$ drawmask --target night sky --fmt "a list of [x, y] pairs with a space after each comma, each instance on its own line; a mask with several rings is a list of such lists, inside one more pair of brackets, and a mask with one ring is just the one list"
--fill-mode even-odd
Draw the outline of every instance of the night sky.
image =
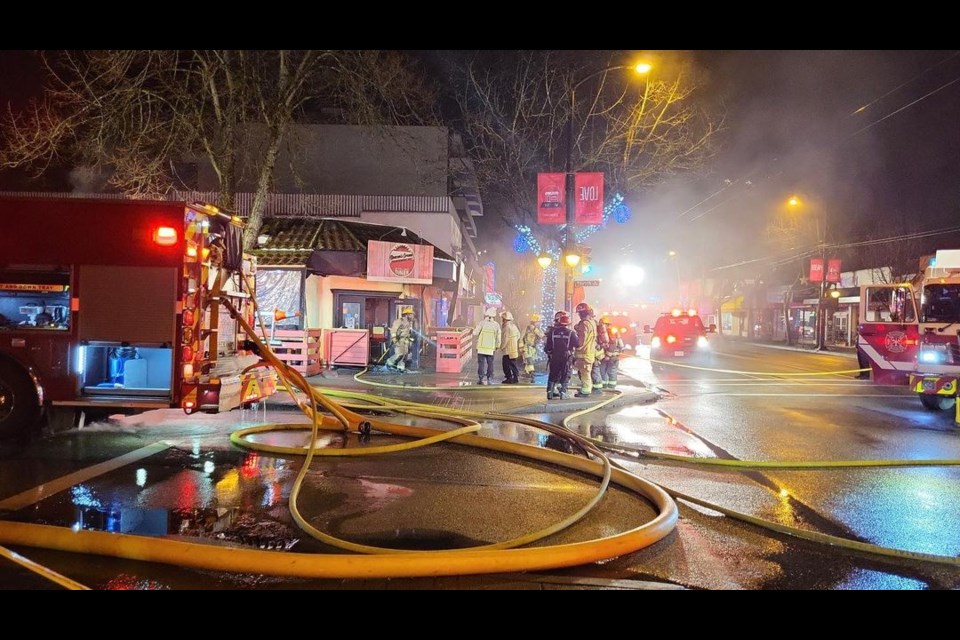
[[[694, 58], [705, 73], [703, 98], [726, 114], [719, 154], [697, 175], [679, 176], [647, 191], [629, 196], [634, 219], [593, 236], [594, 256], [607, 255], [644, 265], [654, 275], [670, 266], [663, 257], [670, 248], [685, 256], [693, 254], [706, 265], [722, 265], [756, 252], [758, 234], [773, 210], [793, 192], [820, 203], [834, 239], [851, 239], [917, 229], [940, 228], [960, 223], [958, 215], [960, 160], [960, 55], [953, 51], [700, 51], [679, 53]], [[31, 52], [0, 52], [0, 103], [20, 105], [38, 90], [39, 66]], [[509, 241], [509, 230], [485, 220], [484, 229], [498, 242]]]

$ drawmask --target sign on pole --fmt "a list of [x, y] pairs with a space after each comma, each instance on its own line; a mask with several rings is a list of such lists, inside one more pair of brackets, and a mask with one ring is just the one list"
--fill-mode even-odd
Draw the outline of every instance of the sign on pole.
[[583, 287], [592, 286], [600, 286], [601, 281], [598, 279], [585, 280], [583, 279], [574, 279], [574, 285]]
[[575, 225], [598, 225], [602, 223], [603, 205], [603, 173], [597, 172], [575, 173]]
[[823, 281], [824, 275], [824, 263], [823, 259], [817, 258], [812, 258], [810, 262], [809, 281], [818, 283]]
[[538, 173], [537, 193], [538, 213], [537, 220], [538, 224], [565, 224], [566, 212], [565, 173]]
[[827, 264], [826, 282], [837, 283], [841, 282], [841, 259], [837, 258], [829, 260]]

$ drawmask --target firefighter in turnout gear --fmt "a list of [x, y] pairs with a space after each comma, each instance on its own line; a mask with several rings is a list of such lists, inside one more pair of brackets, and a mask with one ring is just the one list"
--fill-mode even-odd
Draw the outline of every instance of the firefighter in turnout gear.
[[406, 312], [391, 325], [391, 337], [394, 347], [394, 355], [387, 360], [386, 365], [404, 372], [406, 368], [406, 362], [411, 354], [410, 349], [413, 339], [413, 312]]
[[576, 306], [576, 311], [580, 319], [575, 328], [580, 343], [574, 352], [575, 366], [581, 381], [581, 387], [574, 397], [586, 397], [592, 394], [593, 387], [591, 375], [596, 360], [597, 342], [597, 326], [595, 321], [592, 317], [592, 310], [587, 303], [581, 303]]
[[529, 323], [525, 331], [521, 340], [521, 347], [524, 364], [525, 374], [533, 379], [535, 368], [535, 362], [537, 355], [537, 347], [540, 341], [544, 338], [544, 334], [539, 325], [541, 318], [540, 314], [531, 314]]
[[605, 351], [610, 340], [609, 326], [603, 323], [597, 319], [593, 308], [589, 308], [590, 318], [594, 323], [596, 330], [595, 357], [594, 365], [591, 370], [592, 393], [595, 395], [601, 395], [604, 387], [604, 382], [601, 371]]
[[503, 384], [515, 384], [519, 383], [519, 370], [517, 366], [517, 361], [520, 355], [520, 348], [521, 334], [519, 329], [515, 323], [512, 313], [508, 311], [504, 311], [501, 315], [502, 321], [502, 337], [501, 350], [503, 351], [502, 362], [502, 366], [504, 374]]
[[549, 369], [547, 387], [547, 399], [549, 400], [555, 397], [562, 399], [566, 397], [570, 373], [570, 360], [574, 351], [579, 345], [579, 339], [576, 333], [570, 329], [570, 319], [566, 311], [559, 311], [555, 316], [554, 326], [548, 329], [545, 339], [544, 349], [548, 357]]
[[485, 310], [483, 320], [474, 328], [473, 333], [476, 347], [478, 363], [478, 380], [480, 385], [490, 385], [493, 373], [494, 352], [499, 348], [501, 341], [501, 327], [496, 321], [497, 312], [495, 308], [491, 307]]
[[600, 363], [600, 369], [603, 388], [608, 389], [615, 389], [617, 385], [617, 377], [620, 355], [624, 348], [624, 343], [619, 332], [614, 328], [610, 328], [610, 319], [605, 316], [600, 319], [601, 326], [606, 330], [608, 337], [607, 347], [604, 350], [603, 357]]

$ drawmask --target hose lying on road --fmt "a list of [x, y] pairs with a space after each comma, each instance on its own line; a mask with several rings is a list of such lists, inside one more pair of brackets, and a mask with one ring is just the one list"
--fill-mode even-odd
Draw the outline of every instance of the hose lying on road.
[[[353, 408], [333, 401], [328, 394], [312, 388], [303, 376], [279, 360], [226, 299], [223, 303], [259, 348], [262, 357], [274, 367], [302, 411], [308, 416], [311, 435], [307, 447], [295, 450], [306, 456], [289, 495], [290, 512], [299, 526], [316, 538], [359, 554], [322, 554], [264, 551], [119, 534], [13, 522], [0, 522], [0, 542], [216, 570], [314, 578], [422, 577], [552, 569], [604, 560], [640, 550], [662, 539], [674, 529], [678, 517], [676, 503], [659, 487], [625, 470], [614, 469], [608, 458], [588, 440], [550, 423], [501, 414], [485, 414], [354, 394], [369, 404]], [[412, 551], [371, 547], [333, 538], [310, 525], [296, 507], [300, 489], [317, 449], [316, 445], [319, 429], [364, 432], [371, 430], [408, 438], [440, 440], [531, 459], [601, 478], [598, 492], [584, 507], [549, 528], [510, 540], [474, 548], [431, 551]], [[538, 540], [578, 521], [599, 502], [611, 481], [650, 501], [658, 513], [651, 521], [620, 533], [581, 542], [520, 548], [514, 548]], [[558, 433], [590, 451], [595, 460], [523, 444], [472, 435], [480, 427], [471, 417], [506, 420]], [[356, 412], [372, 406], [458, 425], [454, 432], [392, 423], [388, 419]], [[371, 453], [381, 453], [428, 444], [416, 441], [401, 446], [378, 447]], [[231, 438], [242, 446], [256, 447], [244, 438], [250, 430]], [[306, 394], [308, 402], [297, 400], [294, 387]]]
[[[593, 438], [587, 438], [600, 449], [618, 453], [632, 453], [645, 460], [676, 462], [694, 466], [723, 467], [731, 469], [825, 469], [848, 468], [911, 467], [960, 466], [960, 459], [926, 459], [900, 460], [888, 459], [832, 461], [758, 461], [692, 457], [653, 452], [643, 448], [628, 445], [607, 443]], [[867, 543], [790, 526], [767, 520], [725, 507], [670, 488], [662, 484], [656, 483], [673, 497], [715, 511], [732, 518], [765, 529], [807, 541], [876, 556], [960, 567], [960, 557], [917, 552]], [[562, 426], [576, 433], [569, 425], [572, 420], [595, 411], [595, 407], [567, 415], [562, 422]], [[623, 469], [622, 464], [612, 461], [617, 468]]]

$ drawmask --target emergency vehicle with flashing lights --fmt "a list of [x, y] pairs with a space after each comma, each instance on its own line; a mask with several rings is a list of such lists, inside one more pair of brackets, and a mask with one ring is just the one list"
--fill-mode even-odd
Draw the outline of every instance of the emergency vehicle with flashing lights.
[[276, 390], [275, 374], [264, 367], [227, 307], [229, 303], [252, 328], [255, 261], [242, 252], [242, 221], [208, 205], [168, 202], [0, 197], [0, 436], [23, 435], [44, 419], [50, 429], [68, 427], [94, 409], [135, 411], [176, 406], [188, 413], [224, 411], [263, 400]]
[[634, 350], [638, 342], [638, 335], [636, 322], [631, 321], [629, 313], [622, 311], [605, 311], [600, 316], [609, 320], [609, 329], [612, 334], [618, 335], [624, 343], [624, 350]]
[[958, 336], [960, 329], [960, 250], [940, 250], [927, 264], [919, 278], [910, 283], [862, 285], [860, 295], [860, 320], [858, 326], [858, 347], [871, 367], [873, 381], [879, 384], [907, 384], [919, 397], [924, 407], [931, 410], [947, 410], [955, 406], [960, 375], [960, 344]]
[[711, 349], [707, 334], [709, 330], [704, 326], [700, 317], [694, 309], [682, 310], [677, 308], [661, 314], [655, 323], [650, 341], [650, 356], [652, 360], [656, 360], [680, 358], [696, 358], [702, 360], [710, 360]]

